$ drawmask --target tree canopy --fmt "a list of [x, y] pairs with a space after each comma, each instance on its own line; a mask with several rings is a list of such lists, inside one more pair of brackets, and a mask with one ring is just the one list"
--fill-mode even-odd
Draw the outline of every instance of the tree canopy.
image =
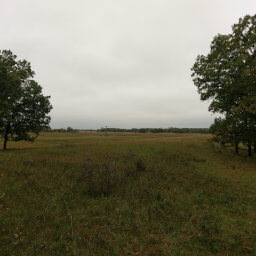
[[213, 40], [210, 47], [210, 52], [207, 56], [201, 55], [198, 56], [195, 63], [192, 68], [192, 75], [194, 83], [197, 87], [202, 101], [211, 100], [209, 111], [222, 114], [224, 116], [222, 119], [218, 118], [212, 126], [211, 130], [215, 136], [222, 143], [230, 143], [235, 145], [238, 153], [238, 143], [242, 142], [248, 146], [248, 152], [251, 156], [251, 145], [256, 142], [256, 15], [252, 16], [248, 15], [240, 19], [238, 23], [233, 25], [232, 29], [232, 33], [225, 35], [218, 34]]
[[35, 73], [34, 73], [29, 62], [25, 60], [17, 60], [17, 56], [8, 50], [0, 51], [0, 132], [1, 136], [4, 140], [4, 149], [6, 149], [6, 144], [8, 140], [24, 140], [33, 141], [37, 136], [41, 130], [43, 128], [48, 126], [50, 121], [50, 116], [48, 115], [52, 108], [49, 100], [51, 96], [44, 96], [42, 92], [42, 88], [33, 78]]

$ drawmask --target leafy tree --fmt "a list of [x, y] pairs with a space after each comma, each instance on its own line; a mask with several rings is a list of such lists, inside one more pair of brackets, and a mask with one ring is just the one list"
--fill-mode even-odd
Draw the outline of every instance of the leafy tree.
[[73, 127], [67, 127], [66, 132], [73, 133], [77, 132], [77, 130], [72, 128]]
[[[220, 126], [220, 120], [215, 124], [219, 128], [226, 129], [227, 122], [231, 126], [229, 135], [223, 131], [222, 136], [233, 137], [233, 144], [237, 144], [238, 140], [248, 145], [248, 154], [251, 155], [251, 144], [255, 142], [256, 124], [256, 16], [247, 16], [238, 20], [240, 21], [232, 27], [232, 33], [227, 35], [217, 35], [211, 43], [210, 52], [207, 56], [199, 55], [192, 69], [192, 75], [194, 83], [197, 87], [202, 101], [211, 100], [209, 111], [215, 113], [219, 113], [225, 116], [226, 121], [223, 121]], [[216, 129], [212, 129], [213, 133], [217, 136]], [[239, 126], [239, 135], [235, 132]]]
[[241, 127], [236, 123], [234, 119], [230, 118], [216, 118], [214, 122], [215, 123], [211, 125], [210, 130], [211, 133], [215, 135], [213, 139], [214, 141], [219, 143], [224, 146], [226, 144], [230, 144], [235, 146], [235, 150], [238, 155], [239, 149], [238, 145], [242, 139], [241, 131]]
[[25, 60], [17, 60], [17, 56], [10, 51], [4, 50], [0, 52], [0, 132], [1, 136], [4, 140], [4, 144], [3, 148], [6, 149], [7, 140], [16, 140], [14, 141], [22, 140], [33, 141], [38, 135], [42, 128], [47, 127], [50, 121], [50, 117], [48, 114], [52, 108], [49, 99], [51, 97], [42, 95], [42, 87], [37, 82], [33, 80], [34, 74], [31, 68], [30, 63]]

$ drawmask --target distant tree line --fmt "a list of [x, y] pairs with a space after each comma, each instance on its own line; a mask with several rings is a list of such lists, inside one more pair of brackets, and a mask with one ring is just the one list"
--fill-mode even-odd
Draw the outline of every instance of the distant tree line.
[[43, 132], [56, 132], [71, 133], [75, 133], [80, 131], [77, 129], [71, 128], [73, 127], [68, 127], [65, 129], [66, 128], [61, 128], [53, 129], [49, 127], [48, 127], [44, 129], [43, 128]]
[[256, 15], [252, 16], [247, 15], [239, 20], [237, 24], [233, 25], [231, 34], [223, 35], [217, 35], [212, 41], [209, 55], [199, 55], [192, 69], [192, 74], [193, 80], [203, 101], [210, 100], [209, 112], [220, 113], [222, 117], [216, 119], [210, 130], [214, 136], [214, 140], [223, 145], [231, 143], [234, 147], [237, 154], [239, 149], [239, 144], [245, 144], [248, 148], [248, 155], [252, 156], [252, 146], [254, 146], [254, 151], [256, 154]]
[[144, 133], [198, 133], [205, 134], [209, 133], [209, 128], [176, 128], [173, 127], [169, 128], [134, 128], [130, 129], [112, 128], [102, 128], [96, 131], [101, 132], [125, 132]]

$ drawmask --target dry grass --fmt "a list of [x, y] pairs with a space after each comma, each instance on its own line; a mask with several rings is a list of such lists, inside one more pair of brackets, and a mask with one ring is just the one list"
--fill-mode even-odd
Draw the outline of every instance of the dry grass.
[[245, 151], [239, 156], [234, 155], [231, 150], [222, 148], [210, 142], [210, 135], [188, 134], [144, 134], [122, 133], [102, 133], [85, 132], [72, 134], [54, 133], [44, 133], [33, 143], [9, 143], [9, 151], [0, 153], [0, 255], [139, 255], [256, 255], [256, 157], [248, 158]]

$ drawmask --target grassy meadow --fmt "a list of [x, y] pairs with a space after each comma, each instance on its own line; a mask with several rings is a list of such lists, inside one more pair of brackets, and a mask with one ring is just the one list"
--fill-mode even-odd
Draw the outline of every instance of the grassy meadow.
[[152, 134], [83, 132], [85, 133], [42, 133], [34, 143], [22, 142], [8, 142], [8, 150], [0, 153], [0, 256], [28, 255], [43, 256], [68, 255], [100, 256], [117, 255], [195, 256], [220, 255], [226, 256], [247, 255], [256, 255], [256, 155], [249, 159], [245, 150], [239, 156], [235, 155], [232, 149], [220, 147], [210, 141], [211, 135], [189, 134]]

